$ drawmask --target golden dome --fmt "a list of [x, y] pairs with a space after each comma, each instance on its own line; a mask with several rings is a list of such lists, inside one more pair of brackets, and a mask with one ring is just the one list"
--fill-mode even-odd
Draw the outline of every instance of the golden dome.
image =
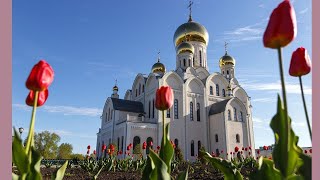
[[162, 72], [160, 73], [165, 73], [166, 69], [164, 65], [161, 63], [160, 62], [158, 58], [158, 62], [153, 65], [152, 67], [152, 71], [153, 73], [157, 73]]
[[194, 49], [193, 45], [187, 42], [183, 42], [177, 46], [176, 49], [177, 54], [184, 53], [184, 52], [188, 52], [193, 54], [194, 53]]
[[235, 59], [234, 58], [230, 56], [226, 53], [225, 55], [220, 58], [219, 63], [220, 67], [228, 64], [235, 65]]
[[182, 42], [185, 40], [185, 36], [187, 36], [187, 39], [190, 41], [195, 41], [202, 42], [207, 45], [208, 45], [209, 36], [207, 31], [205, 27], [198, 23], [191, 21], [188, 22], [183, 24], [179, 26], [175, 32], [174, 37], [174, 45], [177, 46]]
[[116, 85], [113, 87], [113, 91], [114, 90], [118, 91], [118, 87]]

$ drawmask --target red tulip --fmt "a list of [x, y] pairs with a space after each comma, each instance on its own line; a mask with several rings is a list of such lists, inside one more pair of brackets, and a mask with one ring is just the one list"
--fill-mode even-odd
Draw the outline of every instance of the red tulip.
[[90, 152], [89, 148], [87, 151], [87, 154], [91, 153]]
[[304, 150], [305, 154], [307, 154], [309, 152], [306, 150]]
[[160, 148], [160, 146], [157, 146], [158, 151]]
[[236, 146], [235, 148], [235, 152], [238, 152], [239, 151], [239, 147]]
[[260, 154], [260, 150], [257, 150], [257, 154], [259, 155]]
[[308, 74], [311, 70], [311, 63], [310, 58], [308, 54], [306, 49], [302, 47], [299, 47], [293, 52], [290, 64], [289, 73], [292, 76], [299, 77], [297, 76], [302, 76]]
[[[48, 89], [47, 89], [43, 91], [40, 91], [38, 94], [38, 96], [37, 107], [42, 106], [46, 101], [48, 97], [49, 93]], [[35, 96], [34, 98], [35, 94], [34, 91], [31, 90], [28, 95], [26, 99], [26, 104], [29, 106], [33, 106], [34, 104], [34, 100]]]
[[111, 154], [111, 150], [109, 149], [107, 149], [107, 152], [110, 156]]
[[88, 144], [87, 149], [90, 149], [90, 145], [89, 146]]
[[309, 149], [309, 152], [312, 153], [312, 149]]
[[128, 151], [128, 156], [130, 156], [130, 153]]
[[249, 146], [248, 149], [251, 150], [251, 146]]
[[294, 9], [291, 5], [289, 0], [284, 0], [283, 2], [278, 5], [278, 7], [274, 9], [271, 15], [265, 33], [264, 31], [263, 42], [265, 47], [267, 47], [275, 49], [286, 46], [287, 45], [296, 37], [297, 33], [297, 26], [296, 17]]
[[242, 154], [243, 154], [243, 151], [239, 152]]
[[132, 143], [130, 143], [129, 146], [132, 147]]
[[109, 144], [111, 145], [109, 147], [112, 152], [114, 152], [115, 148], [113, 144]]
[[93, 154], [96, 155], [96, 150], [95, 151], [94, 149]]
[[246, 151], [249, 149], [245, 148], [245, 152]]
[[265, 150], [268, 150], [268, 146], [263, 146], [264, 151]]
[[251, 152], [248, 153], [250, 157], [251, 153]]
[[106, 145], [102, 145], [102, 152], [106, 150]]
[[232, 152], [229, 153], [232, 154]]
[[161, 86], [156, 92], [156, 98], [155, 107], [159, 110], [166, 110], [173, 106], [173, 91], [170, 86]]
[[225, 151], [221, 150], [221, 154], [222, 153]]
[[242, 147], [242, 150], [244, 150], [244, 147]]
[[153, 142], [151, 140], [149, 143], [149, 146], [153, 146]]
[[42, 60], [40, 60], [32, 69], [26, 82], [26, 86], [29, 90], [38, 91], [43, 91], [47, 89], [48, 87], [52, 82], [54, 77], [54, 73], [52, 68], [46, 61]]
[[143, 142], [142, 149], [146, 149], [147, 146], [146, 142]]

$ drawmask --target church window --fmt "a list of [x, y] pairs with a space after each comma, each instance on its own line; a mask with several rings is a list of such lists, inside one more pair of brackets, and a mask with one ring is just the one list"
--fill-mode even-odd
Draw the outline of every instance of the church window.
[[186, 59], [183, 59], [183, 64], [185, 68], [186, 66]]
[[147, 143], [146, 154], [149, 154], [150, 150], [151, 147], [151, 149], [154, 147], [150, 146], [150, 142], [153, 142], [153, 139], [150, 137], [147, 138]]
[[152, 117], [153, 119], [155, 117], [154, 112], [155, 114], [155, 109], [154, 105], [155, 107], [154, 100], [153, 98], [152, 111]]
[[111, 110], [110, 117], [111, 121], [112, 120], [113, 110]]
[[202, 55], [200, 50], [199, 52], [200, 64], [201, 67], [202, 65]]
[[105, 121], [107, 122], [108, 118], [107, 120], [108, 114], [107, 112], [106, 115]]
[[228, 120], [231, 120], [231, 112], [232, 111], [228, 110]]
[[141, 84], [139, 84], [139, 96], [141, 93]]
[[188, 60], [189, 66], [191, 66], [191, 60], [190, 59]]
[[215, 141], [218, 142], [219, 141], [218, 138], [218, 134], [215, 134]]
[[216, 84], [216, 96], [219, 96], [219, 86], [220, 85]]
[[144, 93], [144, 85], [142, 85], [142, 93]]
[[149, 101], [149, 104], [148, 109], [149, 107], [148, 113], [149, 119], [151, 116], [151, 101]]
[[227, 75], [229, 75], [229, 70], [227, 70]]
[[193, 66], [195, 66], [195, 61], [193, 56]]
[[239, 143], [240, 143], [240, 138], [239, 134], [236, 134], [236, 142]]
[[138, 94], [138, 90], [136, 88], [136, 98]]
[[194, 141], [192, 139], [191, 144], [191, 156], [194, 156]]
[[120, 138], [118, 136], [117, 141], [117, 148], [121, 147], [120, 146]]
[[216, 149], [216, 155], [220, 155], [220, 153], [219, 149]]
[[194, 103], [190, 102], [190, 120], [193, 121], [193, 104]]
[[167, 109], [167, 116], [165, 117], [170, 118], [170, 109], [171, 108]]
[[197, 121], [200, 121], [200, 103], [197, 103]]
[[[135, 136], [133, 140], [133, 150], [135, 149], [136, 145], [140, 145], [140, 137], [136, 136]], [[134, 152], [136, 151], [132, 151]]]
[[178, 139], [175, 139], [174, 142], [175, 146], [178, 147], [179, 143]]
[[202, 141], [198, 141], [198, 156], [200, 154], [201, 142]]
[[225, 90], [226, 89], [222, 89], [222, 93], [223, 97], [226, 97]]
[[178, 119], [178, 101], [176, 98], [174, 101], [174, 118], [177, 119]]
[[110, 107], [108, 110], [108, 122], [110, 119]]
[[122, 136], [121, 139], [121, 149], [123, 152], [124, 140], [124, 136]]
[[224, 75], [224, 70], [223, 73]]
[[236, 108], [234, 108], [234, 118], [235, 122], [237, 119], [237, 115]]
[[244, 112], [240, 111], [240, 121], [244, 122], [243, 121], [243, 113]]
[[210, 86], [210, 95], [213, 95], [213, 88], [214, 87]]

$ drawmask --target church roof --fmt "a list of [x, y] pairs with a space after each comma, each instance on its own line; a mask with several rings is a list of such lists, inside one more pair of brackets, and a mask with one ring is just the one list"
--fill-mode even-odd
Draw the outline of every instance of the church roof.
[[125, 111], [129, 112], [140, 113], [144, 113], [144, 111], [143, 104], [141, 102], [128, 100], [121, 99], [115, 98], [111, 98], [112, 100], [113, 106], [115, 110]]
[[231, 99], [232, 98], [228, 99], [212, 104], [210, 108], [209, 115], [209, 116], [220, 113], [225, 111], [227, 103], [231, 100]]

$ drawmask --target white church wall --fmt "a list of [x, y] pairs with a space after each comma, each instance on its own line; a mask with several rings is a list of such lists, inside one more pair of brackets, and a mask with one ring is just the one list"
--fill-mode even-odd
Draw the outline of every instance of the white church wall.
[[[209, 124], [210, 138], [210, 142], [211, 146], [210, 149], [210, 153], [212, 152], [216, 153], [217, 148], [219, 152], [220, 154], [222, 149], [224, 153], [219, 156], [224, 157], [226, 156], [227, 149], [226, 148], [226, 143], [228, 143], [226, 140], [226, 129], [224, 113], [222, 113], [224, 112], [213, 115], [212, 114], [209, 118], [210, 120]], [[216, 134], [217, 136], [217, 142], [216, 139]]]

